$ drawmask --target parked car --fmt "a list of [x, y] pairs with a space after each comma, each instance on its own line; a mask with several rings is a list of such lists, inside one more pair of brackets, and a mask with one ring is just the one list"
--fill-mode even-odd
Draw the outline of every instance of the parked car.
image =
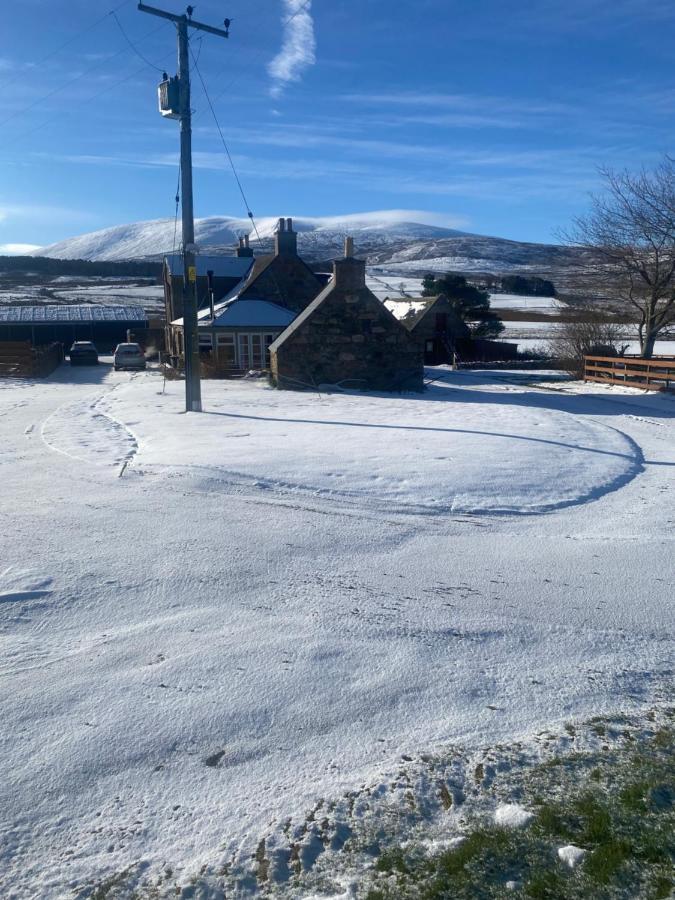
[[146, 361], [144, 351], [138, 343], [122, 343], [117, 345], [115, 351], [113, 364], [116, 371], [122, 369], [146, 369]]
[[99, 360], [98, 356], [98, 352], [92, 341], [75, 341], [71, 347], [69, 353], [71, 365], [83, 365], [98, 364]]

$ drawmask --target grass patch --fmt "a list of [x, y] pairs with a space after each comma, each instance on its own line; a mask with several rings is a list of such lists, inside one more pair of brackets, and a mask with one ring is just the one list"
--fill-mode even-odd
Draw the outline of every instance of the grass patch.
[[603, 885], [607, 885], [617, 878], [620, 869], [626, 860], [630, 858], [632, 849], [631, 844], [627, 841], [610, 839], [599, 845], [589, 856], [585, 864], [585, 871], [591, 880]]
[[[672, 765], [673, 728], [667, 727], [640, 736], [609, 751], [591, 750], [541, 764], [522, 774], [516, 786], [522, 803], [536, 814], [525, 828], [505, 829], [478, 818], [468, 824], [465, 840], [451, 849], [430, 855], [410, 844], [383, 851], [375, 863], [372, 887], [366, 900], [498, 900], [503, 897], [542, 900], [658, 900], [673, 895], [672, 867], [675, 860], [675, 794]], [[573, 869], [558, 857], [558, 849], [570, 843], [587, 852]], [[481, 781], [485, 773], [473, 771], [474, 782]], [[592, 725], [596, 734], [603, 726], [597, 721]]]

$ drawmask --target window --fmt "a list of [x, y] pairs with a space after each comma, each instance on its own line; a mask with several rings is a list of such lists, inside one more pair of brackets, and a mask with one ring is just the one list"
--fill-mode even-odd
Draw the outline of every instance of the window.
[[372, 319], [362, 319], [361, 321], [362, 333], [365, 334], [372, 334]]
[[233, 334], [218, 334], [216, 339], [217, 345], [217, 356], [219, 363], [229, 368], [236, 368], [235, 343]]
[[256, 333], [248, 334], [240, 333], [238, 336], [238, 343], [239, 365], [240, 369], [247, 369], [260, 370], [269, 366], [269, 347], [275, 338], [275, 334], [266, 334]]
[[209, 354], [212, 352], [213, 340], [211, 334], [205, 334], [199, 333], [198, 337], [199, 339], [199, 349], [200, 353], [205, 354]]
[[248, 370], [251, 369], [252, 348], [251, 349], [250, 334], [238, 334], [238, 351], [239, 367], [244, 370]]

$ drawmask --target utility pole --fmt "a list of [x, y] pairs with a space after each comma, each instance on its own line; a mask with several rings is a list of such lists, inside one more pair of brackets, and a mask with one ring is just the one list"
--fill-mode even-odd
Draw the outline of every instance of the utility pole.
[[194, 235], [194, 211], [193, 204], [189, 46], [188, 29], [192, 28], [225, 38], [229, 37], [229, 19], [224, 20], [225, 29], [211, 27], [192, 19], [193, 6], [188, 6], [186, 14], [176, 15], [139, 2], [137, 10], [172, 21], [177, 27], [178, 49], [178, 74], [176, 79], [165, 79], [160, 86], [160, 112], [167, 117], [180, 119], [181, 193], [182, 207], [183, 273], [183, 326], [186, 393], [186, 412], [202, 412], [197, 309], [196, 245]]

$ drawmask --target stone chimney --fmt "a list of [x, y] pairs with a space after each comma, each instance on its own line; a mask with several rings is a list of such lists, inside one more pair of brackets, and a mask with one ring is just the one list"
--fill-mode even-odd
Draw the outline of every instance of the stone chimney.
[[335, 260], [333, 266], [333, 285], [339, 290], [350, 292], [356, 292], [366, 287], [365, 272], [366, 265], [364, 260], [355, 259], [353, 255], [354, 250], [353, 237], [346, 237], [345, 242], [345, 255], [343, 259]]
[[288, 257], [293, 256], [297, 256], [297, 235], [293, 230], [292, 218], [280, 218], [275, 236], [275, 255]]
[[239, 245], [236, 251], [236, 256], [241, 258], [242, 257], [249, 258], [253, 257], [253, 250], [249, 244], [249, 236], [247, 233], [246, 235], [239, 237]]

